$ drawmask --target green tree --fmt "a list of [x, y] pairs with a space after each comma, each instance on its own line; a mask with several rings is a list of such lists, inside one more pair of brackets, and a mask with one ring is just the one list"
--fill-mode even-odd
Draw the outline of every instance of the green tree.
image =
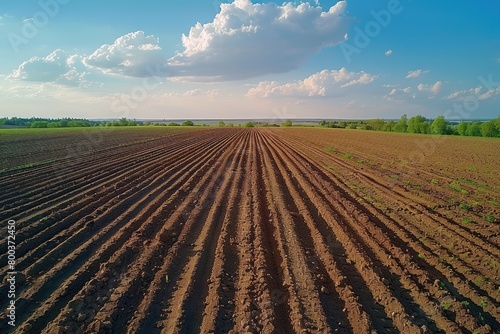
[[251, 128], [254, 127], [254, 123], [252, 122], [248, 122], [243, 126]]
[[469, 125], [470, 124], [464, 121], [461, 121], [457, 126], [457, 128], [456, 129], [458, 134], [462, 136], [466, 136], [467, 134], [467, 130]]
[[479, 122], [474, 122], [468, 126], [466, 134], [468, 136], [481, 136], [481, 123]]
[[430, 133], [430, 124], [428, 120], [424, 117], [420, 115], [418, 115], [413, 117], [408, 120], [408, 126], [407, 131], [410, 133], [419, 133], [423, 134]]
[[347, 127], [347, 129], [357, 129], [357, 123], [350, 123]]
[[36, 121], [31, 124], [31, 128], [47, 128], [48, 124], [48, 122], [42, 121]]
[[377, 131], [381, 131], [383, 128], [385, 124], [385, 121], [382, 119], [371, 119], [373, 120], [368, 120], [367, 123], [371, 129]]
[[396, 123], [395, 121], [391, 120], [389, 121], [387, 121], [384, 125], [382, 129], [382, 131], [391, 132], [392, 132], [394, 127], [395, 127]]
[[495, 119], [491, 121], [494, 123], [494, 124], [496, 128], [497, 133], [500, 135], [500, 116]]
[[326, 127], [327, 122], [324, 120], [323, 120], [319, 122], [319, 125], [324, 127], [325, 125]]
[[431, 133], [434, 134], [442, 135], [446, 134], [447, 126], [447, 124], [444, 117], [443, 116], [439, 116], [432, 122], [431, 127]]
[[183, 126], [194, 126], [194, 124], [191, 120], [187, 120], [183, 122], [182, 125]]
[[406, 114], [402, 115], [399, 121], [394, 125], [393, 130], [395, 132], [399, 132], [403, 133], [407, 132], [407, 125], [408, 119]]
[[218, 123], [218, 127], [226, 127], [226, 125], [224, 121], [220, 120]]
[[288, 119], [286, 120], [282, 123], [283, 128], [284, 127], [291, 127], [293, 123], [292, 122], [292, 121]]
[[493, 137], [497, 136], [497, 131], [495, 125], [493, 121], [488, 121], [481, 124], [481, 133], [483, 137]]

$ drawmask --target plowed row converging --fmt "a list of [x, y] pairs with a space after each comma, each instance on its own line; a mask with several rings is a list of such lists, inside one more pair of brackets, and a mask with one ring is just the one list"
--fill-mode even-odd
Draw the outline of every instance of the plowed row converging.
[[[273, 132], [256, 129], [214, 129], [153, 140], [146, 145], [129, 145], [118, 153], [96, 153], [94, 160], [75, 165], [68, 159], [13, 174], [0, 201], [2, 219], [15, 219], [18, 223], [17, 270], [27, 276], [27, 282], [18, 287], [16, 332], [32, 331], [46, 333], [228, 333], [331, 333], [366, 333], [373, 330], [386, 333], [455, 332], [488, 331], [499, 327], [498, 301], [494, 294], [463, 283], [462, 264], [481, 274], [490, 274], [489, 269], [463, 256], [447, 271], [437, 265], [432, 270], [415, 255], [424, 254], [432, 265], [440, 257], [454, 255], [419, 242], [422, 227], [411, 219], [411, 215], [390, 216], [357, 199], [356, 194], [339, 178], [323, 170], [314, 159], [322, 152]], [[438, 228], [443, 220], [380, 184], [368, 174], [361, 174], [360, 179], [394, 204], [422, 215], [429, 226]], [[462, 230], [446, 227], [442, 233], [459, 238], [469, 250], [499, 257], [498, 248], [486, 240]], [[443, 311], [440, 303], [445, 297], [470, 305], [457, 322], [455, 313]], [[338, 159], [339, 168], [352, 168]], [[13, 330], [2, 322], [0, 331]], [[5, 275], [8, 267], [2, 266], [0, 274]], [[6, 294], [8, 287], [2, 286], [0, 294]], [[6, 263], [6, 256], [1, 254], [0, 263]], [[55, 172], [63, 177], [47, 178]], [[7, 301], [1, 300], [1, 307], [5, 310]], [[436, 280], [447, 286], [433, 284]]]

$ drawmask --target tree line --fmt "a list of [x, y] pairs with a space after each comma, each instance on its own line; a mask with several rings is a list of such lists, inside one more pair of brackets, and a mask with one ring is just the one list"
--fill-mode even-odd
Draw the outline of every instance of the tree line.
[[157, 122], [144, 122], [123, 118], [113, 121], [99, 121], [83, 119], [63, 118], [64, 119], [41, 118], [23, 118], [14, 117], [10, 118], [0, 118], [0, 126], [9, 127], [47, 128], [57, 128], [80, 127], [96, 127], [94, 126], [108, 127], [141, 126], [141, 125], [148, 126], [194, 126], [193, 122], [189, 120], [182, 123], [176, 123], [172, 122], [168, 124]]
[[97, 126], [102, 122], [96, 121], [92, 121], [84, 119], [62, 118], [64, 119], [38, 118], [33, 117], [31, 118], [23, 118], [14, 117], [10, 118], [0, 118], [0, 126], [24, 127], [39, 128], [46, 128], [69, 127], [86, 127]]
[[500, 137], [500, 117], [487, 121], [469, 121], [451, 122], [446, 120], [443, 116], [439, 116], [434, 119], [428, 119], [420, 115], [414, 116], [410, 118], [405, 114], [398, 121], [392, 120], [374, 119], [359, 121], [328, 121], [323, 120], [318, 123], [321, 127], [338, 128], [359, 129], [368, 130], [407, 133], [447, 135], [473, 136], [494, 137]]

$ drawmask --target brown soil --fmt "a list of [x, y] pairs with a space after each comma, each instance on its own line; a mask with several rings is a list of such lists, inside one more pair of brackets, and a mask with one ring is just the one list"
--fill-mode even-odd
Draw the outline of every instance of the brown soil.
[[[479, 141], [456, 148], [455, 137], [435, 144], [434, 153], [419, 161], [404, 159], [416, 150], [412, 142], [429, 138], [397, 135], [387, 137], [372, 132], [295, 129], [208, 129], [129, 142], [125, 145], [96, 147], [91, 158], [44, 156], [50, 163], [0, 174], [0, 221], [14, 219], [17, 223], [17, 270], [25, 275], [27, 281], [17, 287], [17, 333], [446, 333], [494, 333], [500, 331], [500, 231], [498, 219], [498, 141]], [[7, 271], [7, 256], [0, 254], [1, 278]], [[476, 144], [480, 149], [475, 160], [466, 155]], [[0, 332], [13, 331], [2, 319]], [[0, 308], [5, 311], [8, 300], [2, 297]], [[7, 296], [7, 286], [1, 285], [0, 295]], [[6, 238], [0, 239], [0, 247], [6, 249]], [[7, 236], [5, 223], [0, 232]]]

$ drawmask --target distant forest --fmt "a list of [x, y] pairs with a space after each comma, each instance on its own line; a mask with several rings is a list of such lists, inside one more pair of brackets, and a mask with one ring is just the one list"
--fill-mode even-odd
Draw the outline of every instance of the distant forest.
[[[439, 116], [434, 119], [429, 119], [419, 115], [410, 118], [405, 114], [398, 121], [380, 119], [358, 120], [332, 121], [323, 120], [318, 123], [319, 127], [332, 128], [341, 128], [391, 132], [423, 134], [450, 135], [491, 137], [500, 137], [500, 117], [487, 121], [448, 121], [443, 116]], [[67, 118], [59, 119], [37, 118], [22, 118], [13, 117], [11, 118], [0, 118], [0, 127], [53, 128], [82, 127], [97, 127], [148, 126], [194, 126], [193, 121], [187, 120], [182, 123], [169, 122], [171, 123], [129, 120], [125, 118], [113, 121], [98, 121], [92, 120]], [[292, 120], [286, 120], [281, 125], [265, 123], [259, 126], [276, 126], [289, 127], [294, 126]], [[219, 120], [218, 127], [234, 126], [232, 123], [226, 124]], [[254, 127], [254, 122], [250, 122], [243, 125], [248, 127], [250, 123]]]
[[420, 115], [415, 116], [408, 119], [407, 115], [403, 115], [398, 121], [378, 119], [365, 120], [361, 121], [342, 121], [330, 122], [322, 120], [319, 125], [323, 127], [357, 129], [392, 132], [424, 134], [449, 135], [471, 136], [494, 137], [500, 137], [500, 117], [489, 121], [471, 121], [449, 122], [443, 116], [439, 116], [434, 119], [428, 119]]

